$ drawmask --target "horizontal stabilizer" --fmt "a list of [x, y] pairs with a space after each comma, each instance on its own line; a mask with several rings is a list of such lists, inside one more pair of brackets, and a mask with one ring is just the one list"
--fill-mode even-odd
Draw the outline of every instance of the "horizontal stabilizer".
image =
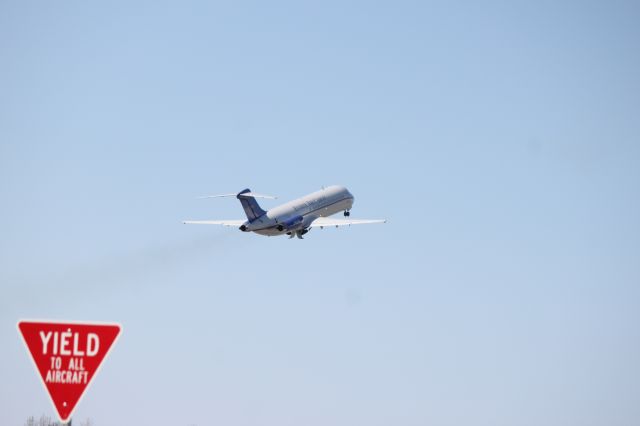
[[345, 226], [362, 224], [386, 223], [386, 219], [377, 219], [373, 220], [365, 219], [346, 219], [323, 217], [319, 217], [313, 221], [309, 227], [311, 228], [315, 227], [336, 226]]
[[228, 197], [251, 198], [275, 199], [278, 197], [275, 196], [260, 194], [252, 192], [245, 192], [243, 193], [239, 193], [212, 195], [201, 196], [197, 197], [198, 199], [217, 198]]
[[242, 193], [238, 194], [238, 197], [249, 197], [256, 198], [273, 199], [277, 199], [277, 197], [275, 196], [260, 194], [252, 192], [245, 192], [247, 193]]
[[183, 221], [183, 224], [196, 224], [215, 225], [230, 226], [239, 227], [246, 222], [243, 220], [200, 220], [198, 221]]
[[234, 194], [226, 194], [212, 195], [200, 196], [196, 198], [198, 199], [217, 198], [226, 197], [236, 197], [237, 194], [233, 193]]

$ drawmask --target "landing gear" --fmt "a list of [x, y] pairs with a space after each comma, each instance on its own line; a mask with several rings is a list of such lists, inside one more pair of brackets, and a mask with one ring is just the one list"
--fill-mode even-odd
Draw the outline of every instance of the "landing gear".
[[303, 235], [304, 235], [309, 232], [310, 229], [308, 228], [306, 229], [304, 229], [296, 231], [288, 232], [287, 235], [289, 235], [289, 239], [296, 237], [299, 239], [303, 239]]
[[351, 216], [350, 215], [350, 212], [347, 210], [344, 211], [344, 216], [347, 217]]

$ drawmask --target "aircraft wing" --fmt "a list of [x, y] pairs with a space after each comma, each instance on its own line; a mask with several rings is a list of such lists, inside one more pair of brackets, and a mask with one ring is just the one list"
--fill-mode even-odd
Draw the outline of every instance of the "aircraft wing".
[[231, 226], [238, 227], [245, 223], [245, 220], [200, 220], [198, 221], [183, 221], [184, 224], [197, 224], [216, 225]]
[[336, 226], [334, 227], [362, 224], [386, 223], [386, 219], [377, 220], [359, 219], [346, 219], [323, 217], [319, 217], [312, 222], [309, 227], [311, 228], [316, 227], [323, 227]]

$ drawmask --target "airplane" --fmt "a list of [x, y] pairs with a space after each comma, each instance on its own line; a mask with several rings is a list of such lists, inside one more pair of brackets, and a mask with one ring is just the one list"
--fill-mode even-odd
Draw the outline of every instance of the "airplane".
[[[187, 224], [203, 224], [239, 227], [239, 231], [254, 233], [267, 236], [288, 235], [290, 239], [295, 236], [300, 239], [313, 228], [318, 227], [322, 229], [329, 226], [346, 226], [360, 224], [385, 223], [386, 219], [375, 220], [349, 219], [350, 211], [353, 205], [354, 197], [345, 187], [334, 185], [265, 211], [257, 203], [256, 198], [274, 199], [278, 197], [254, 193], [248, 188], [236, 194], [224, 194], [199, 197], [204, 198], [235, 197], [239, 200], [247, 216], [247, 220], [188, 220], [182, 223]], [[344, 212], [345, 219], [328, 217], [340, 211]]]

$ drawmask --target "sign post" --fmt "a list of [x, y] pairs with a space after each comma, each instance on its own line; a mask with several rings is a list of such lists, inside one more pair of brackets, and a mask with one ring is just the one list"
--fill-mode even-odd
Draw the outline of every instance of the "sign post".
[[120, 333], [121, 327], [117, 324], [44, 321], [18, 321], [18, 328], [45, 388], [62, 423], [69, 423], [75, 408]]

